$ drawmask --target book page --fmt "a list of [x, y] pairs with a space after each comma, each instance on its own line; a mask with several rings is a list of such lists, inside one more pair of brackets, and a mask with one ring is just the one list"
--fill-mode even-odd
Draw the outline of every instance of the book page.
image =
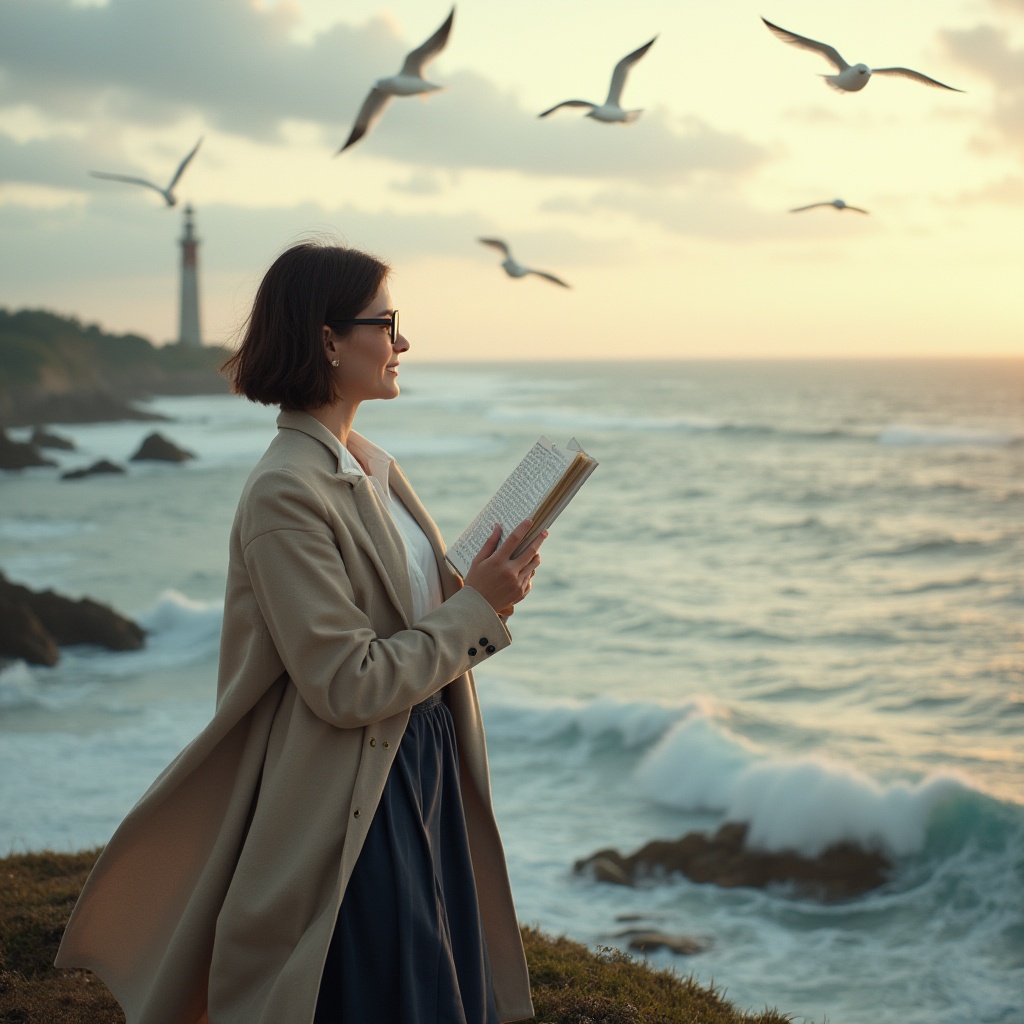
[[525, 519], [531, 517], [574, 460], [576, 453], [560, 449], [546, 437], [541, 437], [446, 554], [447, 558], [464, 577], [473, 559], [489, 537], [496, 522], [502, 526], [502, 539]]

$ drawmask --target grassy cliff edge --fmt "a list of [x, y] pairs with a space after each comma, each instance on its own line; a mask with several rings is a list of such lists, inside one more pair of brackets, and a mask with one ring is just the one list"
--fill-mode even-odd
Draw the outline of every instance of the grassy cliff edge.
[[[12, 855], [0, 860], [0, 1022], [35, 1024], [120, 1024], [125, 1018], [104, 985], [89, 972], [57, 970], [52, 965], [65, 923], [99, 851], [68, 854], [46, 852]], [[656, 971], [616, 950], [592, 951], [565, 938], [553, 938], [529, 927], [523, 933], [531, 974], [537, 1024], [741, 1024], [787, 1024], [791, 1018], [774, 1010], [753, 1014], [741, 1013], [712, 989], [669, 971]]]

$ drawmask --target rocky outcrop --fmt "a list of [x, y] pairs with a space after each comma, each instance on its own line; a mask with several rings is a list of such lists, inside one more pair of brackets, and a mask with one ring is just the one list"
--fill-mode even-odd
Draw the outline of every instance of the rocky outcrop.
[[36, 427], [30, 439], [30, 443], [40, 448], [48, 448], [62, 450], [75, 450], [76, 446], [72, 440], [50, 431], [42, 427]]
[[145, 643], [145, 632], [136, 623], [104, 605], [87, 598], [76, 600], [58, 594], [51, 590], [36, 592], [22, 585], [11, 582], [0, 572], [0, 657], [21, 659], [34, 664], [53, 665], [57, 660], [56, 647], [79, 644], [91, 644], [117, 651], [141, 650]]
[[130, 461], [144, 461], [148, 460], [176, 462], [183, 462], [196, 458], [195, 454], [181, 448], [157, 431], [148, 435], [141, 444], [138, 450], [130, 457]]
[[617, 933], [614, 938], [627, 938], [629, 948], [642, 953], [655, 952], [664, 949], [677, 955], [695, 955], [709, 948], [707, 944], [687, 936], [666, 933], [656, 930], [640, 930], [632, 929]]
[[101, 459], [89, 466], [75, 470], [68, 471], [61, 474], [61, 480], [76, 480], [95, 475], [114, 474], [125, 474], [124, 468], [106, 459]]
[[833, 844], [816, 857], [808, 857], [792, 850], [772, 852], [749, 848], [746, 844], [747, 824], [733, 822], [724, 824], [712, 837], [702, 833], [691, 833], [673, 841], [657, 840], [649, 843], [631, 855], [625, 856], [612, 849], [602, 850], [575, 864], [576, 872], [589, 872], [596, 880], [629, 886], [642, 878], [678, 872], [698, 883], [712, 883], [723, 887], [787, 885], [797, 894], [832, 902], [853, 898], [878, 887], [886, 881], [893, 865], [883, 854], [848, 843]]
[[7, 436], [6, 431], [0, 430], [0, 470], [18, 470], [31, 467], [42, 466], [53, 466], [57, 464], [44, 456], [34, 444], [14, 441]]
[[55, 665], [59, 659], [58, 645], [28, 606], [0, 597], [0, 657], [18, 659], [34, 664], [49, 666]]

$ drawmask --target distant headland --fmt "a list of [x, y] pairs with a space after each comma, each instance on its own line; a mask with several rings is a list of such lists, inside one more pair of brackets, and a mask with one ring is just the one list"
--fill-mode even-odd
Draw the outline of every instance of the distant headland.
[[8, 310], [0, 307], [0, 427], [34, 426], [55, 423], [71, 423], [158, 419], [134, 403], [156, 395], [208, 394], [226, 392], [229, 386], [218, 370], [229, 352], [224, 348], [209, 346], [198, 348], [172, 344], [157, 346], [142, 335], [105, 333], [98, 324], [84, 324], [78, 319], [39, 309]]

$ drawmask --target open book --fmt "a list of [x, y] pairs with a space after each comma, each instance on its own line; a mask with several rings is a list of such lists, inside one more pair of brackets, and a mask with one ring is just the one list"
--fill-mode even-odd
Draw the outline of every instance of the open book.
[[518, 555], [536, 535], [550, 526], [598, 465], [597, 461], [581, 450], [574, 438], [563, 449], [543, 435], [526, 455], [446, 554], [447, 559], [462, 576], [466, 575], [472, 562], [490, 535], [496, 522], [502, 526], [502, 539], [525, 519], [532, 519], [532, 527], [512, 557]]

